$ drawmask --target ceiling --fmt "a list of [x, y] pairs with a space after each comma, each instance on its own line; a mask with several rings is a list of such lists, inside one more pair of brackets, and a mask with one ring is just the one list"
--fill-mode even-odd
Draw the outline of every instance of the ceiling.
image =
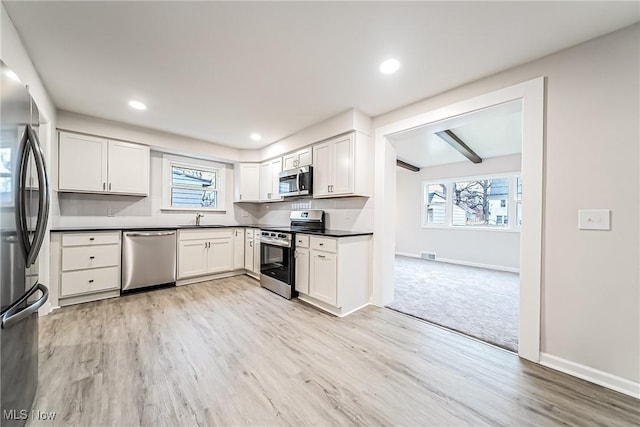
[[434, 133], [447, 129], [451, 131], [482, 159], [520, 153], [522, 145], [522, 103], [518, 100], [496, 106], [462, 116], [396, 134], [388, 138], [394, 145], [399, 159], [420, 168], [460, 162], [471, 162], [467, 158]]
[[[53, 101], [61, 109], [138, 125], [240, 148], [259, 148], [353, 107], [374, 116], [635, 23], [640, 19], [639, 2], [283, 2], [46, 2], [3, 1]], [[389, 57], [397, 58], [402, 66], [395, 75], [382, 75], [377, 66]], [[132, 110], [126, 103], [133, 98], [148, 104], [147, 111]], [[264, 135], [258, 143], [248, 137], [253, 131]]]

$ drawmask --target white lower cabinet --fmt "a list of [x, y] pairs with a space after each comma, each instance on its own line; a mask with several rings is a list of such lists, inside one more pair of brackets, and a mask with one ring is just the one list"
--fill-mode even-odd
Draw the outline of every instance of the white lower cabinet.
[[51, 285], [58, 288], [59, 302], [61, 306], [118, 296], [120, 292], [121, 268], [121, 232], [83, 232], [51, 233]]
[[311, 250], [309, 264], [309, 295], [321, 301], [334, 306], [338, 306], [337, 295], [337, 259], [335, 254], [315, 250]]
[[300, 293], [308, 295], [309, 293], [309, 260], [310, 254], [308, 248], [297, 248], [295, 254], [295, 290]]
[[253, 267], [252, 271], [255, 275], [260, 276], [261, 252], [261, 246], [260, 239], [261, 237], [260, 230], [256, 230], [254, 236], [254, 240], [253, 249], [254, 247]]
[[178, 278], [191, 277], [207, 274], [207, 244], [206, 240], [188, 240], [188, 241], [179, 241], [179, 256], [180, 262], [178, 268]]
[[371, 236], [361, 236], [334, 238], [300, 235], [296, 235], [296, 281], [295, 287], [299, 294], [300, 299], [338, 316], [344, 316], [368, 304], [370, 297], [370, 280], [371, 276], [370, 249]]
[[234, 252], [233, 261], [233, 270], [243, 269], [245, 264], [245, 229], [235, 229], [234, 231], [233, 254]]
[[248, 228], [245, 231], [244, 267], [249, 275], [255, 278], [259, 278], [260, 272], [260, 229]]
[[233, 270], [234, 255], [233, 244], [234, 243], [233, 230], [228, 229], [219, 230], [194, 229], [194, 230], [179, 230], [178, 267], [178, 279], [182, 279], [209, 274], [215, 274], [227, 272]]

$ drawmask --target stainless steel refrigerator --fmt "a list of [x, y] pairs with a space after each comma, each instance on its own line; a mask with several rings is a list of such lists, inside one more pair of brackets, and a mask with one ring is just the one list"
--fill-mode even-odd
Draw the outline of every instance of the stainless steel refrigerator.
[[39, 112], [28, 91], [16, 74], [0, 60], [0, 118], [1, 124], [0, 155], [0, 364], [1, 400], [0, 426], [22, 426], [30, 416], [38, 381], [38, 309], [47, 301], [48, 288], [40, 283], [38, 257], [45, 236], [49, 210], [49, 183], [43, 154], [38, 138]]

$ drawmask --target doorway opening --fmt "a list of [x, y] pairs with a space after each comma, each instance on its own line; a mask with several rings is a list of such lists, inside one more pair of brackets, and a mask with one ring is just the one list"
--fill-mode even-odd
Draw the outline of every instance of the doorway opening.
[[387, 307], [515, 352], [518, 348], [520, 235], [522, 194], [521, 163], [522, 139], [522, 101], [517, 100], [392, 135], [388, 140], [394, 145], [398, 160], [396, 175], [396, 242], [394, 301]]
[[[376, 207], [375, 218], [373, 303], [380, 306], [392, 304], [395, 298], [396, 242], [396, 230], [388, 227], [390, 223], [396, 224], [398, 214], [396, 205], [397, 193], [401, 187], [395, 183], [401, 180], [397, 171], [398, 154], [393, 138], [403, 133], [450, 121], [448, 125], [467, 116], [493, 107], [518, 104], [521, 111], [521, 145], [520, 174], [523, 196], [519, 203], [520, 215], [524, 220], [519, 232], [519, 263], [512, 272], [520, 270], [520, 282], [518, 299], [518, 356], [538, 363], [540, 354], [540, 310], [542, 251], [543, 166], [544, 128], [544, 77], [535, 79], [417, 115], [377, 128], [375, 133], [376, 155]], [[495, 176], [496, 172], [483, 171], [475, 176], [465, 173], [453, 173], [458, 169], [450, 163], [445, 169], [449, 172], [449, 195], [443, 199], [451, 198], [458, 189], [457, 184], [464, 185], [486, 178], [482, 173]], [[473, 231], [454, 227], [454, 222], [462, 220], [449, 204], [450, 211], [444, 215], [447, 226], [461, 233]], [[496, 214], [494, 218], [480, 217], [483, 221], [496, 224], [474, 224], [474, 219], [465, 216], [463, 222], [471, 227], [481, 225], [504, 225], [504, 214], [500, 220]], [[516, 204], [514, 200], [509, 214], [506, 223], [514, 223], [513, 208]], [[412, 251], [421, 258], [430, 256], [430, 251]], [[518, 234], [495, 230], [492, 234], [505, 236]], [[437, 211], [426, 212], [427, 217], [435, 221]], [[466, 152], [465, 159], [471, 159], [475, 153]], [[517, 168], [496, 173], [518, 172]], [[439, 261], [448, 260], [441, 252]], [[484, 268], [493, 263], [488, 263], [478, 266]], [[493, 249], [486, 249], [485, 253], [491, 253]], [[519, 184], [509, 184], [510, 189]], [[468, 267], [479, 267], [472, 263]], [[482, 163], [489, 164], [489, 159]], [[418, 197], [418, 204], [423, 203]]]

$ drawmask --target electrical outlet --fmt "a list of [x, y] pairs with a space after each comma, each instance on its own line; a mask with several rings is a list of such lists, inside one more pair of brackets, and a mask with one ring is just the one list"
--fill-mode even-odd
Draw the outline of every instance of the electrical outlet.
[[115, 215], [114, 209], [110, 207], [111, 208], [108, 208], [107, 212], [107, 216], [110, 217], [114, 217]]
[[242, 217], [248, 217], [249, 215], [250, 214], [246, 211], [242, 211], [241, 214]]

